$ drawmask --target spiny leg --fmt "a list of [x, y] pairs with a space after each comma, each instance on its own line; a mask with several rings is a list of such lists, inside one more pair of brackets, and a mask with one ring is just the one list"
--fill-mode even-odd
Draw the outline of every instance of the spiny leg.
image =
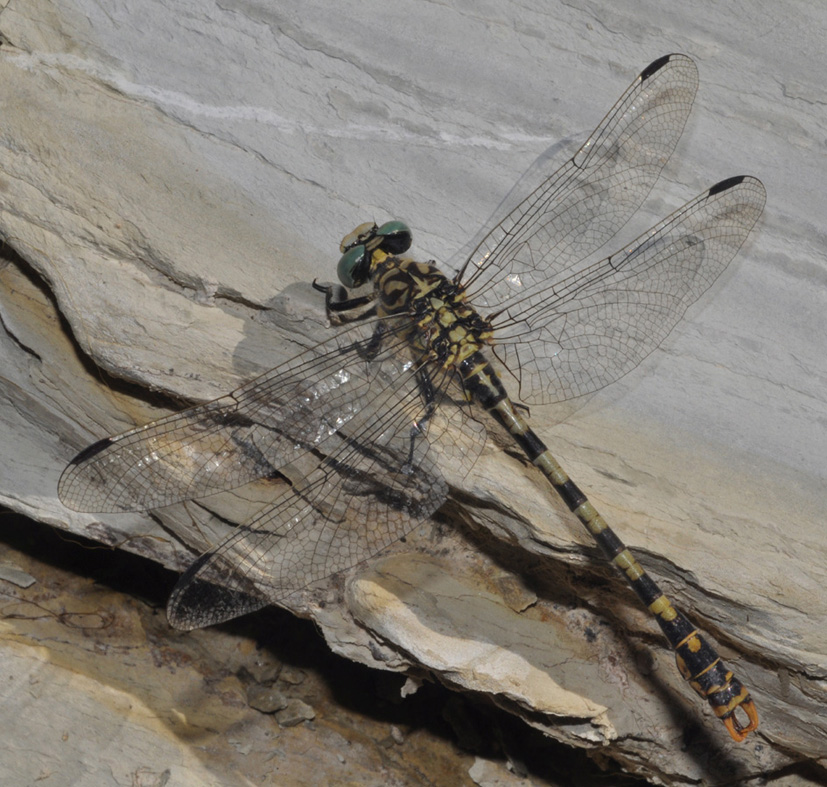
[[[625, 575], [632, 588], [654, 616], [666, 638], [675, 652], [678, 669], [698, 695], [707, 701], [735, 741], [741, 742], [758, 727], [758, 713], [749, 692], [726, 666], [715, 650], [681, 612], [677, 610], [577, 486], [568, 476], [546, 447], [519, 415], [507, 397], [491, 403], [490, 412], [512, 435], [533, 463], [540, 468], [565, 503], [584, 525], [608, 559]], [[748, 723], [744, 725], [735, 713], [739, 707], [747, 715]]]
[[[319, 284], [315, 279], [312, 283], [312, 287], [325, 295], [325, 306], [328, 317], [336, 316], [332, 321], [337, 323], [341, 322], [356, 321], [365, 317], [366, 313], [360, 313], [355, 317], [348, 319], [347, 312], [353, 312], [366, 306], [374, 301], [373, 294], [351, 298], [336, 299], [335, 290], [347, 292], [344, 288]], [[367, 312], [367, 316], [375, 315], [375, 310]]]
[[[376, 316], [375, 298], [373, 294], [338, 301], [334, 299], [334, 287], [318, 284], [314, 279], [313, 288], [325, 294], [325, 307], [329, 319], [338, 323], [361, 321]], [[427, 433], [427, 427], [436, 407], [436, 390], [428, 370], [424, 364], [416, 369], [415, 374], [425, 410], [423, 416], [414, 422], [410, 428], [410, 445], [407, 458], [402, 467], [403, 472], [410, 472], [414, 465], [414, 459], [417, 441]], [[370, 361], [375, 359], [380, 351], [388, 333], [386, 324], [379, 320], [368, 343], [361, 354], [365, 360]], [[358, 311], [369, 304], [373, 304], [368, 311]]]
[[422, 365], [415, 373], [424, 409], [423, 415], [412, 423], [410, 430], [410, 443], [409, 454], [405, 464], [406, 468], [412, 469], [414, 465], [415, 450], [417, 441], [426, 435], [429, 423], [436, 407], [436, 392], [433, 381], [427, 367]]

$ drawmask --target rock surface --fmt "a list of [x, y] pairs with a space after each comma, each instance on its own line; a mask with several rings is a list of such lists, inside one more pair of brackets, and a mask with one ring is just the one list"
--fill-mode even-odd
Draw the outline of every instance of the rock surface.
[[[4, 710], [0, 723], [0, 783], [11, 786], [45, 784], [61, 787], [234, 787], [244, 785], [364, 784], [373, 787], [419, 783], [473, 785], [474, 756], [457, 748], [446, 723], [436, 727], [430, 721], [451, 696], [436, 689], [405, 703], [393, 700], [389, 686], [377, 692], [387, 674], [365, 669], [332, 655], [309, 623], [271, 609], [230, 626], [190, 632], [170, 632], [162, 609], [173, 577], [137, 558], [67, 542], [65, 534], [55, 535], [34, 523], [27, 533], [18, 521], [12, 534], [7, 516], [0, 520], [0, 556], [25, 568], [36, 581], [29, 588], [3, 587], [0, 627], [0, 697]], [[250, 695], [281, 692], [294, 709], [284, 717], [252, 707]], [[276, 667], [289, 671], [294, 660], [304, 666], [301, 686], [272, 676]], [[404, 729], [404, 745], [387, 746], [394, 733]], [[127, 585], [140, 596], [131, 598], [116, 589]], [[258, 673], [265, 673], [268, 686], [255, 682]], [[483, 757], [483, 764], [494, 765], [498, 759]], [[394, 675], [397, 695], [403, 677]]]
[[681, 682], [650, 620], [602, 563], [576, 523], [527, 468], [492, 443], [441, 514], [383, 557], [290, 599], [288, 608], [315, 621], [334, 650], [360, 662], [484, 694], [560, 741], [591, 749], [660, 784], [741, 780], [826, 756], [827, 536], [823, 527], [827, 425], [823, 195], [822, 41], [823, 11], [816, 5], [731, 7], [707, 3], [674, 7], [651, 2], [622, 7], [413, 5], [281, 3], [277, 10], [230, 2], [213, 9], [144, 0], [106, 11], [86, 0], [10, 0], [0, 13], [2, 129], [0, 141], [0, 227], [9, 255], [0, 272], [0, 424], [0, 504], [34, 518], [182, 569], [232, 522], [256, 510], [254, 498], [168, 509], [155, 515], [94, 516], [70, 513], [56, 500], [56, 481], [68, 458], [90, 441], [153, 419], [181, 403], [211, 399], [276, 364], [326, 332], [323, 304], [308, 282], [332, 279], [339, 238], [362, 220], [400, 217], [414, 227], [416, 256], [445, 260], [474, 233], [525, 168], [551, 144], [570, 154], [643, 66], [667, 51], [685, 51], [698, 61], [702, 84], [691, 121], [645, 212], [658, 218], [724, 176], [747, 172], [762, 177], [770, 197], [763, 221], [728, 272], [643, 367], [558, 422], [559, 413], [532, 410], [532, 421], [571, 473], [669, 592], [714, 639], [757, 699], [763, 726], [747, 744], [737, 747]]

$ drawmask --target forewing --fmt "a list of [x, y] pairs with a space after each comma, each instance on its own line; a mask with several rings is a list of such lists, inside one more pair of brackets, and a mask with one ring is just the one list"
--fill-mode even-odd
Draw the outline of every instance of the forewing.
[[743, 176], [722, 181], [673, 213], [626, 248], [589, 267], [556, 275], [541, 287], [528, 291], [495, 321], [496, 354], [520, 379], [520, 400], [530, 404], [558, 402], [598, 390], [632, 370], [663, 341], [687, 309], [715, 281], [741, 247], [762, 211], [767, 195], [759, 179]]
[[643, 203], [680, 138], [697, 90], [698, 76], [694, 62], [684, 55], [672, 54], [655, 61], [640, 74], [573, 158], [552, 174], [484, 237], [459, 274], [473, 303], [484, 317], [508, 308], [527, 291], [564, 271], [608, 242]]
[[114, 512], [146, 510], [236, 487], [256, 479], [272, 477], [278, 469], [313, 448], [323, 448], [335, 431], [365, 409], [370, 410], [373, 394], [410, 375], [410, 360], [399, 337], [388, 335], [378, 356], [369, 357], [377, 320], [356, 324], [222, 398], [169, 416], [88, 447], [70, 462], [60, 478], [58, 494], [65, 505], [77, 511]]

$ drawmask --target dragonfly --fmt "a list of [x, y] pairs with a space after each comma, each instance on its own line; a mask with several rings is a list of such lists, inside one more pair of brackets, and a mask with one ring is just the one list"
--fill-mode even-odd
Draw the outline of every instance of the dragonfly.
[[698, 87], [698, 69], [688, 56], [671, 53], [646, 66], [572, 158], [555, 170], [542, 163], [539, 185], [499, 219], [452, 274], [405, 256], [412, 243], [411, 230], [401, 221], [362, 224], [341, 241], [338, 286], [312, 284], [325, 295], [326, 314], [335, 328], [327, 339], [224, 396], [92, 444], [71, 460], [59, 480], [59, 498], [72, 510], [102, 513], [144, 511], [198, 498], [262, 479], [281, 481], [275, 499], [191, 565], [172, 591], [167, 612], [172, 626], [188, 629], [214, 624], [283, 600], [290, 594], [365, 561], [404, 536], [443, 505], [449, 491], [442, 468], [469, 474], [491, 427], [504, 430], [545, 477], [652, 614], [674, 652], [680, 672], [739, 742], [758, 727], [758, 712], [750, 694], [703, 635], [665, 595], [527, 423], [528, 406], [552, 404], [593, 393], [628, 373], [661, 344], [688, 308], [712, 285], [740, 249], [763, 210], [766, 194], [758, 178], [738, 175], [717, 183], [615, 253], [594, 259], [644, 202], [680, 139]]

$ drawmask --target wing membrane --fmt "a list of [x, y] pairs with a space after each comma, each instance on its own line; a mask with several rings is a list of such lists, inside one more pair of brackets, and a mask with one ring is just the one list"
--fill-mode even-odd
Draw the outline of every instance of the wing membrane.
[[[409, 418], [395, 396], [386, 396], [372, 413], [376, 422], [355, 425], [353, 438], [347, 434], [350, 423], [338, 436], [338, 446], [311, 470], [304, 473], [275, 502], [229, 536], [220, 546], [200, 559], [182, 576], [167, 605], [170, 622], [178, 628], [194, 628], [216, 623], [278, 600], [313, 582], [355, 565], [402, 537], [443, 503], [448, 488], [429, 452], [430, 445], [425, 436]], [[408, 399], [419, 399], [419, 390], [408, 390]]]
[[681, 137], [698, 85], [698, 72], [691, 58], [675, 53], [657, 60], [640, 74], [573, 158], [550, 176], [491, 230], [475, 249], [459, 274], [476, 308], [485, 316], [507, 309], [527, 289], [532, 289], [595, 251], [612, 238], [642, 204]]
[[402, 537], [440, 506], [448, 491], [436, 460], [446, 461], [454, 472], [468, 472], [486, 437], [481, 423], [467, 417], [467, 402], [452, 370], [430, 369], [424, 360], [414, 363], [408, 343], [387, 330], [382, 349], [376, 353], [372, 329], [352, 325], [340, 335], [220, 399], [174, 415], [94, 445], [75, 459], [60, 481], [60, 498], [80, 509], [139, 510], [201, 496], [270, 474], [279, 467], [291, 485], [250, 521], [238, 527], [220, 546], [200, 558], [183, 576], [169, 602], [169, 621], [181, 629], [209, 625], [255, 610], [328, 575], [351, 567]]
[[[393, 391], [400, 380], [410, 377], [410, 354], [404, 355], [405, 343], [391, 334], [377, 357], [368, 359], [374, 323], [354, 326], [219, 399], [163, 418], [137, 429], [100, 441], [79, 454], [67, 467], [59, 482], [59, 495], [64, 504], [75, 510], [97, 512], [142, 511], [236, 487], [257, 479], [271, 477], [279, 467], [294, 461], [311, 448], [323, 450], [336, 431], [364, 410], [383, 392]], [[398, 385], [398, 397], [405, 396], [406, 385]]]
[[736, 254], [763, 210], [767, 192], [758, 179], [744, 175], [721, 182], [679, 209], [621, 251], [584, 269], [566, 271], [514, 301], [495, 323], [499, 358], [520, 377], [520, 399], [531, 404], [558, 402], [598, 390], [633, 369], [663, 341], [688, 308], [713, 283]]

